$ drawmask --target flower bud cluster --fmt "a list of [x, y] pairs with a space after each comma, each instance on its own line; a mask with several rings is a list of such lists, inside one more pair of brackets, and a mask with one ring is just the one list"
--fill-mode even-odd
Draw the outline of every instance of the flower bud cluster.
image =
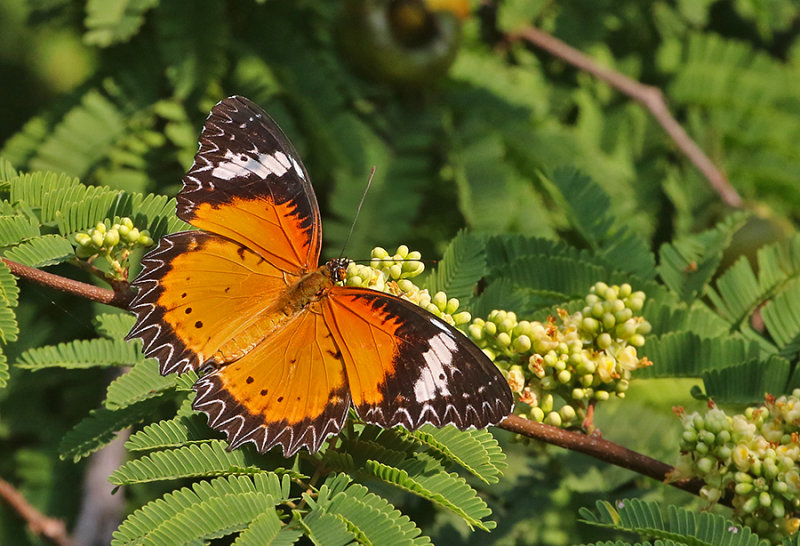
[[442, 290], [431, 296], [428, 290], [420, 288], [410, 280], [424, 272], [424, 264], [420, 261], [421, 255], [418, 251], [410, 251], [406, 245], [400, 245], [394, 254], [390, 255], [384, 248], [377, 247], [372, 250], [370, 265], [350, 263], [347, 269], [345, 282], [347, 286], [365, 287], [399, 296], [425, 309], [454, 326], [464, 325], [470, 322], [472, 316], [467, 312], [458, 312], [459, 302], [457, 298], [448, 298]]
[[675, 478], [700, 477], [705, 483], [700, 495], [710, 502], [715, 502], [727, 492], [732, 493], [735, 516], [763, 537], [777, 543], [787, 536], [796, 534], [800, 526], [800, 389], [795, 389], [791, 395], [776, 398], [767, 394], [764, 406], [746, 408], [744, 413], [730, 416], [711, 402], [709, 410], [703, 416], [696, 412], [687, 415], [681, 408], [676, 411], [681, 418], [683, 429], [680, 447], [681, 453], [675, 472]]
[[504, 370], [518, 401], [514, 411], [524, 417], [555, 426], [568, 427], [583, 424], [591, 429], [591, 419], [587, 420], [587, 409], [597, 401], [606, 400], [613, 396], [624, 398], [633, 370], [653, 364], [648, 359], [639, 357], [636, 349], [644, 344], [644, 336], [652, 330], [650, 324], [636, 313], [642, 310], [646, 298], [642, 291], [633, 292], [630, 285], [612, 286], [599, 282], [591, 288], [582, 311], [572, 314], [559, 310], [557, 319], [550, 316], [546, 322], [519, 320], [514, 312], [492, 311], [486, 320], [475, 318], [468, 328], [469, 337]]
[[93, 228], [85, 232], [77, 232], [74, 237], [77, 244], [76, 257], [91, 261], [102, 255], [110, 264], [114, 272], [114, 277], [124, 279], [121, 275], [127, 275], [127, 263], [131, 250], [137, 246], [146, 248], [153, 245], [153, 240], [147, 230], [140, 230], [135, 227], [131, 219], [123, 216], [118, 223], [100, 222]]

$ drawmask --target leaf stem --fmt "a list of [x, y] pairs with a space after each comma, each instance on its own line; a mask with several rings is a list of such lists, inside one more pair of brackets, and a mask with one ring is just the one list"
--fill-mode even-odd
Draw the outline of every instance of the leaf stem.
[[14, 488], [11, 484], [0, 478], [0, 497], [18, 514], [26, 521], [30, 529], [34, 534], [45, 537], [54, 543], [60, 546], [72, 546], [73, 540], [68, 536], [65, 523], [58, 519], [48, 517], [40, 512], [25, 499], [21, 493]]
[[686, 132], [671, 114], [661, 91], [656, 87], [643, 84], [621, 73], [599, 65], [594, 60], [547, 33], [529, 25], [509, 36], [510, 40], [523, 40], [596, 77], [645, 106], [678, 147], [708, 180], [713, 189], [717, 192], [724, 203], [733, 208], [742, 208], [742, 199], [724, 175]]
[[[704, 484], [703, 480], [695, 479], [672, 480], [670, 474], [676, 470], [672, 466], [595, 435], [588, 435], [540, 423], [511, 414], [497, 426], [509, 431], [567, 449], [589, 455], [597, 459], [663, 482], [697, 496]], [[722, 498], [719, 503], [730, 507], [730, 498]]]
[[50, 273], [3, 258], [3, 263], [10, 269], [11, 273], [16, 276], [56, 290], [120, 308], [127, 309], [133, 297], [133, 293], [127, 282], [113, 282], [114, 290], [99, 287]]

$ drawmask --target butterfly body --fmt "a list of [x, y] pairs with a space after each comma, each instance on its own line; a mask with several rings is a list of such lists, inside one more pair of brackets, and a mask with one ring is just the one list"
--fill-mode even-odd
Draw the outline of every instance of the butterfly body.
[[510, 412], [513, 401], [507, 382], [489, 359], [455, 328], [411, 303], [397, 297], [367, 289], [342, 286], [348, 259], [334, 259], [318, 267], [321, 242], [321, 224], [316, 199], [305, 169], [287, 138], [263, 110], [243, 97], [230, 97], [217, 104], [206, 122], [195, 161], [178, 196], [178, 216], [202, 230], [169, 234], [142, 261], [143, 271], [133, 284], [140, 289], [130, 308], [138, 318], [128, 337], [142, 338], [144, 354], [157, 359], [162, 374], [192, 370], [205, 372], [195, 385], [197, 395], [192, 407], [208, 414], [210, 426], [226, 433], [232, 448], [251, 441], [261, 452], [280, 444], [287, 456], [304, 447], [316, 452], [326, 437], [340, 430], [352, 404], [362, 420], [386, 427], [401, 425], [414, 430], [426, 422], [439, 426], [451, 423], [462, 429], [497, 423]]

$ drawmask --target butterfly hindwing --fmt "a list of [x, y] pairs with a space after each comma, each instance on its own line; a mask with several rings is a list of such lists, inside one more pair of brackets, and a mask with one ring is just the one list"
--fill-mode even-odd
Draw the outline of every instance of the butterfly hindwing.
[[192, 407], [208, 413], [210, 426], [226, 433], [232, 449], [246, 442], [253, 442], [261, 453], [279, 444], [287, 457], [304, 447], [312, 452], [318, 451], [326, 437], [340, 430], [351, 402], [341, 354], [318, 309], [311, 308], [301, 312], [241, 359], [203, 376], [195, 385], [197, 396]]
[[360, 417], [367, 422], [386, 427], [401, 425], [413, 431], [426, 422], [438, 426], [452, 424], [461, 429], [472, 427], [482, 428], [500, 422], [512, 409], [513, 397], [506, 381], [491, 360], [467, 338], [451, 326], [415, 305], [400, 298], [368, 289], [333, 287], [324, 302], [323, 312], [343, 356], [353, 403]]
[[204, 125], [194, 163], [184, 178], [184, 186], [177, 196], [177, 213], [180, 218], [199, 228], [224, 236], [249, 248], [283, 270], [291, 273], [316, 268], [319, 256], [321, 241], [320, 217], [317, 202], [306, 171], [292, 144], [277, 125], [260, 107], [243, 97], [232, 96], [214, 106]]
[[258, 328], [258, 319], [273, 301], [286, 291], [288, 281], [294, 278], [263, 260], [261, 256], [238, 244], [210, 233], [193, 231], [172, 234], [162, 238], [157, 248], [142, 260], [143, 270], [133, 284], [139, 290], [130, 307], [138, 319], [127, 338], [142, 337], [144, 355], [159, 359], [161, 374], [196, 369], [211, 359], [219, 363], [232, 360], [241, 352], [258, 342], [263, 335]]

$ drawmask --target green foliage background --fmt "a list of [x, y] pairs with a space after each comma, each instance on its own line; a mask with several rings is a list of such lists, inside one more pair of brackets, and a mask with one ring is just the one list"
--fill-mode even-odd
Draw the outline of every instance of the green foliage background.
[[[474, 254], [459, 252], [457, 238], [431, 284], [456, 290], [481, 282], [482, 292], [457, 294], [475, 315], [500, 306], [537, 319], [579, 298], [594, 281], [627, 282], [647, 292], [654, 333], [644, 351], [655, 363], [622, 402], [605, 404], [597, 419], [606, 437], [669, 463], [675, 459], [678, 424], [668, 410], [674, 404], [693, 405], [688, 390], [695, 384], [721, 402], [746, 403], [800, 385], [795, 373], [799, 347], [797, 239], [792, 235], [800, 210], [800, 104], [796, 83], [800, 77], [800, 8], [790, 0], [551, 2], [509, 0], [478, 9], [464, 23], [458, 57], [448, 73], [398, 87], [364, 76], [337, 45], [341, 33], [353, 32], [336, 2], [293, 1], [184, 3], [166, 0], [12, 0], [0, 4], [0, 148], [3, 198], [0, 237], [5, 256], [75, 278], [89, 279], [70, 264], [69, 236], [114, 213], [137, 215], [157, 235], [177, 229], [171, 202], [144, 194], [174, 195], [196, 149], [198, 132], [210, 107], [225, 95], [241, 94], [264, 106], [292, 138], [312, 176], [322, 209], [326, 254], [335, 256], [342, 247], [372, 164], [379, 168], [346, 254], [366, 258], [371, 247], [405, 243], [431, 258], [441, 256], [462, 226], [472, 229]], [[0, 321], [5, 353], [0, 373], [0, 474], [47, 514], [74, 522], [86, 456], [109, 440], [114, 430], [160, 417], [192, 420], [181, 403], [190, 381], [156, 377], [122, 339], [128, 323], [105, 308], [36, 287], [0, 272], [5, 302]], [[497, 434], [509, 462], [501, 482], [490, 486], [471, 481], [499, 524], [490, 535], [469, 529], [454, 511], [430, 511], [430, 499], [378, 486], [373, 490], [389, 499], [437, 543], [570, 544], [611, 536], [577, 522], [577, 508], [628, 496], [679, 507], [699, 507], [699, 500], [576, 454], [525, 443]], [[726, 210], [701, 176], [638, 104], [548, 55], [502, 38], [529, 23], [544, 29], [610, 67], [663, 89], [674, 113], [758, 213], [755, 217]], [[125, 488], [130, 511], [205, 474], [138, 474], [128, 465], [111, 479], [116, 484], [147, 482]], [[249, 485], [226, 476], [206, 498], [244, 491], [255, 502], [276, 503], [294, 469]], [[38, 542], [8, 510], [0, 508], [0, 543]], [[336, 494], [367, 495], [334, 475], [326, 485], [325, 510], [338, 510]], [[127, 385], [120, 378], [108, 388], [118, 365], [133, 365]], [[342, 470], [372, 468], [373, 477], [385, 472], [358, 461], [340, 461]], [[764, 330], [753, 329], [748, 318], [763, 303]], [[168, 446], [144, 435], [129, 450]], [[233, 466], [255, 464], [244, 451], [230, 454]], [[209, 464], [197, 447], [188, 469]], [[32, 175], [21, 183], [16, 174], [46, 170], [58, 175]], [[441, 271], [466, 271], [467, 282]], [[178, 432], [192, 440], [193, 421]], [[64, 191], [77, 183], [101, 188]], [[258, 521], [267, 530], [276, 521]]]

